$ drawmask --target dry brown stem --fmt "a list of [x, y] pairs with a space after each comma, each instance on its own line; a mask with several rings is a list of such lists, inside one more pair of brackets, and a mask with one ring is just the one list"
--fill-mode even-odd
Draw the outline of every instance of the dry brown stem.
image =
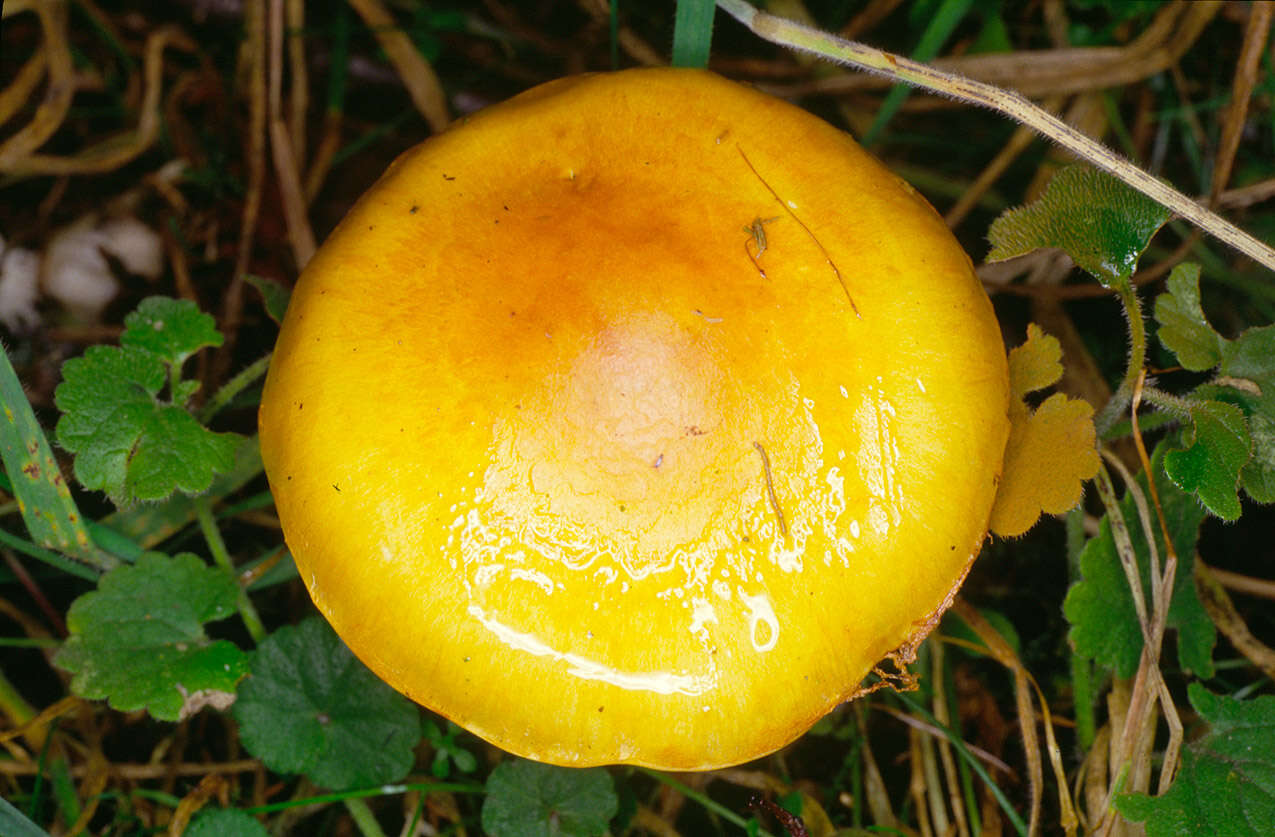
[[1231, 101], [1223, 122], [1221, 139], [1216, 153], [1209, 202], [1215, 206], [1229, 180], [1248, 110], [1250, 100], [1257, 77], [1260, 59], [1268, 38], [1272, 20], [1275, 15], [1275, 4], [1269, 0], [1261, 0], [1251, 5], [1241, 53], [1237, 62], [1233, 81]]
[[64, 0], [50, 0], [46, 2], [10, 2], [4, 6], [2, 15], [6, 18], [24, 11], [34, 11], [39, 18], [44, 39], [43, 48], [48, 75], [45, 99], [37, 108], [29, 123], [0, 144], [0, 171], [10, 171], [42, 145], [60, 127], [68, 112], [75, 89], [72, 61], [66, 33], [67, 21], [67, 7]]
[[294, 133], [290, 132], [283, 113], [282, 94], [284, 23], [284, 0], [272, 0], [270, 12], [268, 102], [271, 149], [294, 261], [299, 271], [305, 267], [318, 247], [307, 214], [307, 203], [303, 191], [298, 163], [294, 148]]
[[[1225, 590], [1222, 571], [1208, 567], [1197, 557], [1195, 564], [1195, 576], [1196, 588], [1201, 602], [1212, 621], [1238, 651], [1269, 678], [1275, 679], [1275, 650], [1264, 644], [1254, 636]], [[1236, 575], [1227, 573], [1232, 579]]]
[[348, 0], [377, 39], [405, 86], [415, 106], [435, 133], [441, 132], [450, 121], [446, 99], [437, 75], [380, 0]]

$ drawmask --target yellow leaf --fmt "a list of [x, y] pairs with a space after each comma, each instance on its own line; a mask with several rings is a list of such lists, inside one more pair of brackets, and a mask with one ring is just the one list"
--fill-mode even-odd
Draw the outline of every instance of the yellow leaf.
[[1010, 351], [1008, 359], [1011, 396], [1013, 407], [1026, 407], [1020, 401], [1029, 393], [1054, 384], [1060, 379], [1063, 371], [1061, 363], [1061, 348], [1057, 339], [1047, 334], [1034, 322], [1028, 326], [1026, 342]]
[[1053, 384], [1061, 375], [1061, 351], [1057, 340], [1033, 324], [1029, 326], [1027, 342], [1010, 352], [1011, 428], [1005, 454], [1002, 475], [989, 525], [999, 536], [1011, 537], [1025, 533], [1036, 521], [1042, 512], [1055, 514], [1067, 511], [1080, 500], [1084, 481], [1093, 477], [1099, 467], [1092, 408], [1086, 401], [1070, 399], [1062, 394], [1053, 394], [1034, 411], [1022, 399], [1030, 392]]

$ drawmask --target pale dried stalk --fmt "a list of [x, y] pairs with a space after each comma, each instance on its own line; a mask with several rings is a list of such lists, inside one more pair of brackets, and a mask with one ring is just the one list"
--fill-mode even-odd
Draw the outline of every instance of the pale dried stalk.
[[[853, 704], [858, 732], [863, 743], [861, 749], [863, 764], [863, 792], [866, 797], [867, 806], [874, 822], [882, 828], [896, 830], [900, 827], [889, 797], [882, 774], [873, 752], [867, 729], [864, 702], [857, 702]], [[864, 800], [855, 800], [855, 805], [862, 805]]]
[[1242, 48], [1237, 64], [1233, 81], [1231, 101], [1223, 125], [1222, 134], [1215, 159], [1209, 202], [1209, 206], [1215, 206], [1229, 179], [1248, 110], [1251, 94], [1257, 78], [1259, 62], [1269, 35], [1272, 19], [1275, 14], [1275, 4], [1267, 0], [1261, 0], [1251, 5]]
[[848, 63], [869, 71], [994, 110], [1030, 127], [1099, 168], [1107, 172], [1271, 270], [1275, 270], [1275, 250], [1196, 203], [1185, 195], [1125, 160], [1098, 142], [1033, 104], [1021, 94], [937, 70], [932, 67], [759, 11], [743, 0], [717, 0], [717, 5], [763, 39], [795, 49], [811, 52], [828, 59]]
[[[937, 744], [949, 796], [948, 800], [960, 837], [969, 837], [970, 831], [961, 794], [961, 782], [957, 771], [950, 741], [946, 737], [938, 739]], [[931, 676], [935, 685], [932, 703], [932, 711], [935, 718], [941, 726], [947, 727], [951, 725], [951, 714], [948, 707], [947, 690], [941, 686], [945, 683], [944, 672], [944, 644], [936, 642], [931, 644], [932, 672]]]
[[291, 137], [283, 116], [282, 93], [284, 22], [284, 0], [273, 0], [270, 10], [270, 33], [268, 107], [270, 116], [269, 129], [273, 161], [276, 171], [290, 243], [297, 269], [303, 269], [315, 252], [317, 245], [307, 214], [307, 203], [303, 191]]
[[1211, 566], [1207, 568], [1209, 575], [1225, 587], [1237, 591], [1270, 599], [1275, 599], [1275, 581], [1260, 579], [1216, 568]]
[[922, 744], [925, 737], [915, 728], [909, 728], [909, 751], [910, 777], [908, 792], [913, 804], [921, 837], [935, 837], [929, 814], [930, 810], [927, 804], [926, 788], [928, 783], [925, 770], [926, 751]]
[[304, 168], [307, 149], [306, 121], [309, 99], [309, 83], [304, 40], [302, 36], [305, 21], [304, 12], [304, 0], [286, 0], [286, 18], [290, 81], [288, 125], [294, 160], [298, 169]]
[[447, 105], [440, 81], [433, 69], [398, 25], [380, 0], [348, 0], [349, 4], [358, 13], [382, 47], [404, 84], [414, 104], [435, 133], [441, 132], [450, 121]]
[[[1163, 707], [1170, 734], [1159, 784], [1161, 790], [1167, 789], [1175, 768], [1182, 741], [1182, 725], [1159, 668], [1159, 657], [1177, 565], [1171, 542], [1166, 538], [1168, 548], [1163, 574], [1151, 574], [1153, 611], [1148, 615], [1134, 548], [1105, 467], [1101, 467], [1094, 483], [1106, 509], [1113, 541], [1131, 589], [1144, 642], [1139, 668], [1123, 709], [1123, 724], [1116, 725], [1113, 712], [1113, 727], [1120, 726], [1112, 741], [1112, 783], [1108, 790], [1100, 833], [1109, 835], [1116, 826], [1115, 813], [1109, 806], [1124, 765], [1129, 765], [1129, 780], [1123, 789], [1145, 791], [1149, 788], [1150, 754], [1154, 738], [1154, 721], [1157, 702]], [[1119, 471], [1134, 502], [1152, 556], [1156, 555], [1155, 534], [1146, 500], [1140, 488], [1117, 457], [1103, 449], [1105, 460]]]
[[[1144, 31], [1128, 44], [1117, 47], [1068, 47], [935, 58], [931, 64], [935, 69], [998, 86], [1011, 86], [1022, 95], [1032, 97], [1090, 92], [1138, 82], [1171, 68], [1196, 40], [1203, 29], [1221, 8], [1217, 3], [1187, 3], [1179, 1], [1165, 4]], [[786, 94], [803, 95], [818, 93], [838, 95], [852, 92], [887, 88], [891, 83], [890, 79], [872, 75], [840, 74], [777, 87]]]
[[268, 106], [267, 73], [267, 13], [264, 0], [247, 0], [244, 5], [244, 41], [241, 47], [242, 77], [247, 79], [249, 110], [245, 156], [247, 167], [247, 186], [243, 205], [234, 271], [223, 295], [223, 305], [220, 325], [225, 339], [215, 358], [212, 375], [215, 380], [222, 380], [229, 371], [243, 310], [245, 277], [252, 262], [256, 231], [262, 203], [266, 172], [267, 117]]
[[1015, 697], [1031, 786], [1032, 812], [1029, 833], [1039, 833], [1039, 816], [1043, 792], [1043, 769], [1035, 727], [1036, 714], [1031, 701], [1031, 694], [1033, 690], [1041, 708], [1040, 716], [1046, 739], [1046, 750], [1058, 790], [1059, 800], [1059, 823], [1067, 835], [1074, 834], [1079, 824], [1072, 797], [1069, 793], [1060, 749], [1055, 736], [1051, 713], [1043, 691], [1003, 636], [971, 605], [958, 596], [953, 603], [953, 611], [971, 628], [994, 658], [1013, 675], [1015, 683]]
[[1275, 678], [1275, 650], [1264, 644], [1253, 635], [1223, 588], [1222, 571], [1205, 566], [1197, 557], [1195, 565], [1197, 589], [1201, 603], [1212, 621], [1238, 651], [1269, 678]]

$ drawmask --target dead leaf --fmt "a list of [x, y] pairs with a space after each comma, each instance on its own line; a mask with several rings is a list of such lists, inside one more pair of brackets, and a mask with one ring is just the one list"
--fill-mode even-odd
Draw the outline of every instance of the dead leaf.
[[1075, 506], [1082, 496], [1083, 482], [1096, 475], [1099, 462], [1095, 443], [1096, 435], [1092, 420], [1093, 407], [1084, 401], [1055, 393], [1033, 411], [1024, 399], [1029, 393], [1054, 384], [1062, 375], [1060, 344], [1036, 325], [1030, 324], [1026, 342], [1009, 353], [1011, 399], [1010, 410], [1011, 428], [1005, 454], [1001, 480], [989, 524], [991, 530], [1004, 537], [1021, 535], [1034, 525], [1041, 513], [1060, 514]]

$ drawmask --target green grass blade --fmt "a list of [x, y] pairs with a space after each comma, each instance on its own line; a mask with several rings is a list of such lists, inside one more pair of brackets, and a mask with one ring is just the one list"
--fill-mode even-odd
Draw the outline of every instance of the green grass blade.
[[715, 4], [713, 0], [678, 0], [675, 14], [672, 56], [672, 64], [677, 67], [702, 68], [707, 67], [710, 51]]
[[31, 537], [40, 546], [72, 556], [101, 572], [113, 568], [118, 562], [94, 543], [73, 499], [68, 486], [6, 353], [0, 351], [0, 403], [3, 407], [4, 421], [0, 421], [0, 455]]

